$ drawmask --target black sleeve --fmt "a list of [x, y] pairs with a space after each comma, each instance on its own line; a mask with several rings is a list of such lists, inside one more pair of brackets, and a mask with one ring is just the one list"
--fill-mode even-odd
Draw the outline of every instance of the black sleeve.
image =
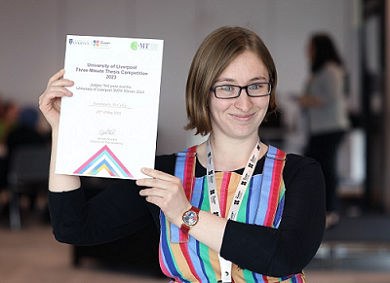
[[153, 220], [145, 200], [138, 195], [139, 188], [135, 185], [133, 181], [124, 181], [103, 191], [96, 196], [92, 198], [87, 202], [85, 196], [83, 188], [68, 192], [58, 193], [49, 192], [49, 205], [54, 235], [58, 241], [80, 246], [85, 245], [95, 245], [115, 240], [140, 230], [153, 221]]
[[222, 257], [235, 263], [241, 267], [267, 276], [280, 277], [287, 276], [301, 271], [313, 258], [322, 240], [325, 224], [325, 183], [320, 165], [314, 160], [294, 155], [288, 155], [283, 175], [286, 188], [285, 205], [281, 223], [278, 229], [255, 225], [245, 224], [228, 220], [220, 252]]
[[[144, 197], [139, 196], [139, 191], [141, 188], [136, 185], [134, 180], [123, 180], [104, 190], [87, 201], [84, 192], [83, 188], [67, 192], [57, 193], [49, 192], [49, 206], [54, 235], [58, 241], [80, 246], [85, 245], [95, 245], [116, 240], [136, 232], [154, 222], [159, 230], [159, 213], [160, 209], [156, 206], [147, 202]], [[171, 173], [173, 170], [175, 159], [175, 155], [156, 157], [156, 169]]]

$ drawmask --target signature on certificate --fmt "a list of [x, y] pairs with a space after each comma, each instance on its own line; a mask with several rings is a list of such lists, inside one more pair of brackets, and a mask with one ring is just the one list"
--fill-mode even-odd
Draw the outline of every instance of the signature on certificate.
[[99, 131], [99, 135], [114, 135], [116, 131], [115, 129], [102, 129]]

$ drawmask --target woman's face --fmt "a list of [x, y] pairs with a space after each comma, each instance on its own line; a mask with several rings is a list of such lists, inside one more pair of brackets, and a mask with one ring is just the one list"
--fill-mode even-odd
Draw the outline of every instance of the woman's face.
[[[243, 88], [239, 97], [230, 99], [220, 99], [215, 97], [214, 93], [210, 90], [209, 99], [209, 111], [213, 135], [220, 135], [231, 138], [240, 139], [257, 136], [258, 134], [258, 128], [266, 115], [269, 103], [270, 96], [256, 97], [249, 97]], [[269, 82], [268, 70], [258, 56], [253, 51], [246, 51], [233, 60], [219, 76], [213, 86], [232, 85], [244, 86], [256, 83], [265, 82]]]

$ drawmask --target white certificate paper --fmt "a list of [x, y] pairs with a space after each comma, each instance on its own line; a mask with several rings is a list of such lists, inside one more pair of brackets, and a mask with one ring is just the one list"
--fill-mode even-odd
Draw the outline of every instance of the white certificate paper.
[[152, 39], [101, 37], [68, 35], [66, 43], [65, 66], [65, 77], [73, 80], [75, 84], [68, 89], [73, 92], [73, 97], [62, 97], [56, 170], [56, 174], [62, 174], [129, 179], [137, 179], [145, 176], [139, 171], [143, 167], [154, 168], [161, 77], [163, 46], [163, 40]]

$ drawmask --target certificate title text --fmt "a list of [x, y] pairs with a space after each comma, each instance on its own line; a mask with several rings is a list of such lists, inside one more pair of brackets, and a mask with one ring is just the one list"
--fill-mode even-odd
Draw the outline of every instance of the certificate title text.
[[132, 66], [128, 65], [112, 64], [103, 64], [87, 63], [87, 67], [76, 67], [76, 72], [85, 73], [97, 73], [104, 74], [106, 75], [106, 79], [109, 79], [116, 80], [118, 75], [137, 76], [146, 76], [149, 74], [146, 72], [138, 70], [138, 66], [134, 65]]

